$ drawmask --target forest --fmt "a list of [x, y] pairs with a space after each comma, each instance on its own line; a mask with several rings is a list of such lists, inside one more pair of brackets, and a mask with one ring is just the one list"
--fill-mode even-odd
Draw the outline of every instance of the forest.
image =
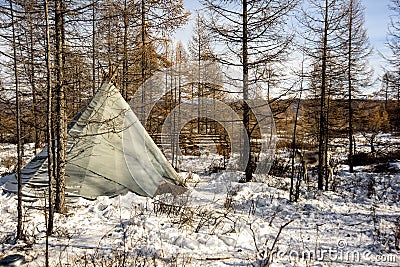
[[[391, 0], [387, 10], [390, 21], [385, 29], [387, 54], [376, 52], [370, 42], [365, 22], [364, 0], [82, 0], [0, 0], [0, 225], [0, 266], [20, 255], [27, 266], [320, 266], [361, 266], [365, 265], [397, 266], [400, 256], [400, 0]], [[71, 169], [77, 157], [109, 153], [108, 157], [91, 159], [96, 169], [109, 168], [107, 161], [120, 161], [119, 152], [136, 160], [144, 155], [126, 155], [143, 151], [152, 163], [150, 170], [144, 162], [127, 166], [132, 176], [161, 170], [160, 177], [185, 188], [186, 193], [174, 195], [175, 189], [165, 194], [133, 190], [118, 178], [120, 165], [115, 163], [113, 178], [123, 189], [106, 193], [88, 199], [83, 195], [71, 197]], [[317, 253], [326, 247], [352, 253], [353, 258], [327, 259]], [[38, 170], [46, 175], [45, 185], [33, 193], [26, 188]], [[24, 166], [42, 154], [44, 158], [32, 174]], [[385, 65], [379, 69], [369, 61], [377, 53]], [[93, 149], [102, 141], [111, 143], [109, 148]], [[137, 135], [131, 127], [143, 127], [145, 134]], [[374, 257], [362, 258], [361, 251], [368, 251]], [[131, 150], [127, 149], [126, 135], [130, 137]], [[122, 110], [112, 112], [113, 105]]]

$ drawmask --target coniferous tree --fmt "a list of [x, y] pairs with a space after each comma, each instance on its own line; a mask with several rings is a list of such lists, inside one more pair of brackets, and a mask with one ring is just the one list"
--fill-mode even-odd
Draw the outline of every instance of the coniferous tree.
[[48, 208], [46, 236], [47, 236], [46, 243], [46, 266], [48, 266], [48, 236], [52, 234], [53, 230], [54, 216], [54, 212], [53, 181], [54, 174], [53, 165], [53, 151], [54, 153], [52, 135], [53, 137], [53, 100], [51, 66], [50, 26], [49, 15], [49, 10], [48, 1], [46, 0], [44, 2], [45, 23], [46, 27], [45, 34], [46, 45], [45, 47], [46, 69], [47, 100], [46, 111], [47, 116], [46, 121], [46, 136], [47, 154], [48, 160], [47, 158], [48, 188]]
[[395, 128], [396, 127], [397, 131], [400, 127], [400, 79], [400, 18], [400, 0], [391, 0], [390, 10], [392, 11], [392, 15], [390, 17], [390, 21], [387, 41], [387, 45], [391, 51], [391, 55], [386, 58], [391, 67], [390, 74], [387, 78], [388, 85], [393, 91], [396, 102], [397, 115]]
[[348, 98], [348, 134], [349, 146], [348, 163], [350, 172], [353, 172], [353, 118], [354, 114], [353, 107], [353, 94], [359, 92], [361, 88], [365, 88], [369, 85], [372, 74], [370, 69], [368, 69], [368, 63], [367, 59], [373, 50], [369, 47], [368, 38], [364, 24], [364, 10], [359, 0], [347, 0], [347, 23], [346, 27], [347, 33], [347, 37], [343, 41], [345, 61], [346, 62], [347, 86], [348, 90], [347, 94]]
[[[99, 38], [100, 62], [104, 65], [115, 64], [121, 68], [119, 80], [124, 98], [129, 101], [137, 89], [144, 90], [141, 94], [145, 95], [145, 90], [141, 85], [158, 70], [166, 65], [166, 60], [161, 48], [166, 36], [168, 36], [178, 28], [187, 22], [189, 13], [184, 10], [182, 1], [172, 1], [174, 0], [162, 1], [158, 0], [154, 1], [142, 0], [138, 1], [126, 0], [116, 1], [106, 0], [99, 19], [99, 26], [98, 33], [105, 38]], [[122, 31], [119, 30], [122, 24]]]
[[55, 3], [55, 69], [56, 79], [55, 83], [56, 103], [56, 139], [57, 143], [56, 158], [57, 160], [55, 177], [56, 181], [55, 210], [60, 213], [64, 213], [66, 208], [65, 205], [65, 191], [66, 183], [65, 179], [66, 161], [66, 151], [67, 129], [65, 84], [64, 75], [65, 58], [64, 53], [65, 49], [64, 45], [65, 39], [65, 11], [66, 9], [64, 0], [56, 0]]
[[396, 129], [400, 126], [400, 117], [399, 113], [400, 103], [400, 84], [397, 77], [398, 77], [394, 71], [386, 71], [381, 79], [382, 86], [381, 89], [377, 92], [378, 96], [383, 97], [385, 104], [385, 108], [389, 115], [389, 118], [392, 131]]
[[400, 18], [399, 20], [400, 14], [400, 0], [391, 0], [390, 11], [391, 9], [392, 13], [390, 17], [390, 22], [389, 27], [387, 44], [390, 49], [392, 53], [391, 57], [387, 58], [389, 62], [396, 71], [397, 72], [399, 72], [400, 66]]
[[[215, 50], [209, 37], [209, 33], [205, 25], [207, 22], [203, 14], [198, 11], [196, 15], [196, 19], [192, 37], [189, 42], [188, 47], [191, 60], [196, 66], [193, 70], [192, 80], [196, 83], [192, 85], [192, 97], [206, 97], [220, 100], [224, 98], [225, 94], [218, 85], [218, 81], [221, 81], [221, 70], [216, 59]], [[201, 110], [208, 111], [204, 107], [202, 101], [197, 105], [197, 132], [201, 133], [201, 118], [204, 117], [206, 124], [206, 134], [208, 127], [208, 121], [207, 114], [201, 114]]]
[[17, 182], [18, 180], [17, 189], [17, 195], [18, 199], [17, 204], [17, 210], [18, 214], [17, 225], [16, 239], [23, 239], [23, 228], [22, 200], [22, 175], [21, 171], [22, 167], [22, 147], [21, 122], [21, 110], [20, 108], [21, 102], [19, 86], [19, 80], [17, 58], [16, 25], [15, 27], [16, 22], [14, 14], [14, 9], [12, 0], [9, 0], [9, 6], [11, 22], [12, 33], [12, 57], [14, 73], [15, 93], [15, 103], [16, 125], [17, 153]]
[[328, 130], [329, 126], [329, 102], [334, 92], [340, 89], [344, 74], [343, 68], [339, 66], [341, 53], [341, 44], [339, 36], [344, 34], [344, 25], [343, 24], [346, 13], [344, 7], [344, 2], [340, 0], [327, 0], [323, 1], [313, 0], [309, 0], [305, 9], [302, 10], [299, 21], [303, 25], [304, 29], [303, 37], [306, 41], [305, 48], [305, 52], [313, 63], [313, 68], [310, 76], [311, 86], [315, 91], [315, 100], [318, 101], [315, 111], [317, 115], [318, 135], [317, 134], [319, 159], [318, 168], [318, 189], [322, 190], [328, 186], [327, 181], [328, 176], [327, 163], [327, 159], [329, 134]]
[[[292, 36], [288, 34], [285, 28], [289, 13], [296, 5], [298, 1], [294, 0], [276, 1], [263, 1], [245, 0], [241, 1], [233, 0], [229, 1], [217, 0], [203, 0], [202, 2], [206, 8], [209, 22], [206, 26], [210, 31], [213, 38], [224, 47], [224, 52], [219, 52], [216, 58], [220, 62], [232, 66], [240, 67], [242, 71], [242, 75], [241, 80], [242, 88], [241, 92], [243, 100], [242, 115], [242, 121], [247, 135], [251, 140], [250, 109], [246, 102], [249, 98], [250, 88], [260, 82], [258, 74], [273, 63], [280, 62], [285, 59]], [[249, 159], [245, 167], [245, 181], [251, 181], [255, 168], [255, 160], [256, 156], [252, 152], [252, 146], [248, 139], [243, 138], [244, 157]]]

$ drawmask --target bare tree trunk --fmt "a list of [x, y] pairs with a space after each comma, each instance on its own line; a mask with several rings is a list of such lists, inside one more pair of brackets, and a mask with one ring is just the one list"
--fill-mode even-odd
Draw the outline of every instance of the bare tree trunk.
[[46, 66], [47, 78], [46, 76], [47, 84], [47, 119], [46, 128], [47, 144], [48, 166], [48, 203], [48, 210], [47, 235], [51, 235], [53, 228], [54, 211], [53, 200], [53, 148], [52, 131], [53, 127], [52, 118], [52, 87], [51, 78], [50, 41], [49, 14], [48, 16], [48, 2], [49, 1], [45, 0], [44, 5], [45, 10], [46, 32]]
[[243, 138], [243, 145], [244, 153], [248, 153], [248, 160], [245, 171], [245, 178], [246, 182], [252, 181], [253, 168], [253, 164], [251, 154], [251, 150], [249, 118], [249, 111], [250, 113], [249, 107], [246, 102], [248, 99], [248, 85], [249, 81], [248, 80], [249, 76], [248, 53], [248, 32], [247, 28], [248, 24], [247, 11], [247, 0], [243, 0], [243, 13], [242, 36], [243, 37], [242, 44], [242, 52], [243, 60], [242, 64], [243, 74], [243, 118], [243, 124], [246, 130], [247, 135], [249, 139]]
[[[179, 53], [178, 60], [179, 58], [178, 67], [178, 104], [178, 125], [180, 128], [181, 124], [181, 106], [182, 96], [181, 79], [182, 71], [181, 67], [182, 63], [182, 50], [180, 49], [181, 50], [177, 51]], [[176, 160], [175, 165], [176, 169], [179, 171], [180, 166], [179, 165], [179, 161], [178, 157], [179, 153], [179, 129], [180, 131], [179, 127], [176, 131], [176, 141], [177, 143], [175, 147], [176, 147], [176, 150], [175, 155], [176, 153], [175, 160]]]
[[328, 90], [326, 100], [326, 117], [325, 132], [325, 136], [324, 148], [325, 146], [324, 153], [324, 169], [325, 187], [325, 191], [328, 191], [329, 187], [329, 180], [330, 176], [328, 174], [328, 154], [329, 134], [329, 126], [330, 116], [329, 118], [330, 112], [330, 105], [331, 97], [330, 99], [331, 93], [331, 87], [328, 87]]
[[64, 56], [63, 52], [64, 44], [64, 20], [65, 4], [64, 0], [55, 0], [55, 22], [56, 54], [55, 62], [56, 66], [56, 77], [57, 99], [57, 120], [56, 124], [57, 136], [57, 163], [56, 186], [56, 193], [55, 208], [58, 213], [65, 213], [65, 178], [66, 156], [66, 114], [65, 110], [66, 104], [64, 82]]
[[398, 109], [397, 116], [397, 124], [396, 126], [398, 131], [400, 128], [400, 84], [395, 85], [397, 86], [397, 111]]
[[[297, 5], [296, 1], [250, 1], [246, 0], [240, 1], [241, 5], [230, 5], [230, 1], [208, 0], [203, 0], [205, 7], [210, 13], [211, 20], [203, 26], [209, 29], [211, 33], [215, 34], [216, 39], [221, 45], [226, 47], [226, 53], [223, 53], [218, 57], [213, 58], [224, 64], [232, 66], [240, 66], [242, 70], [242, 89], [243, 99], [242, 122], [245, 129], [242, 140], [240, 143], [242, 153], [240, 154], [242, 166], [244, 158], [247, 162], [245, 168], [245, 178], [240, 182], [247, 181], [251, 181], [256, 168], [255, 162], [256, 160], [255, 150], [252, 146], [251, 129], [251, 122], [257, 124], [257, 121], [250, 121], [251, 110], [246, 102], [249, 100], [249, 88], [250, 84], [255, 84], [260, 81], [261, 75], [257, 75], [257, 70], [277, 62], [282, 62], [286, 57], [286, 53], [292, 38], [285, 31], [283, 26], [284, 22], [283, 18], [289, 15], [290, 11]], [[268, 44], [272, 39], [278, 46]], [[255, 47], [258, 47], [253, 51], [248, 51]], [[254, 73], [249, 71], [254, 69]]]
[[326, 87], [327, 65], [327, 60], [328, 38], [328, 14], [329, 16], [328, 9], [329, 5], [328, 0], [325, 0], [325, 15], [324, 28], [323, 39], [322, 56], [321, 85], [320, 104], [319, 127], [319, 148], [318, 152], [319, 156], [318, 169], [318, 189], [323, 191], [324, 176], [325, 178], [326, 161], [325, 152], [326, 148], [325, 144], [326, 138], [326, 119], [325, 115], [326, 111]]
[[49, 265], [49, 237], [53, 231], [54, 214], [53, 197], [53, 148], [52, 131], [53, 127], [52, 122], [52, 90], [51, 77], [50, 44], [50, 30], [49, 25], [48, 4], [47, 0], [44, 0], [45, 17], [46, 27], [46, 52], [45, 50], [46, 58], [47, 84], [47, 113], [46, 130], [47, 142], [48, 170], [47, 168], [48, 176], [48, 215], [46, 212], [46, 241], [45, 262], [45, 266], [48, 267]]
[[[141, 114], [144, 114], [145, 96], [144, 84], [145, 80], [145, 67], [146, 69], [145, 62], [146, 58], [145, 51], [145, 33], [146, 27], [145, 22], [146, 24], [145, 13], [145, 1], [143, 0], [141, 2], [141, 44], [142, 48], [141, 55], [141, 83], [142, 97]], [[142, 123], [145, 128], [146, 123], [144, 117]]]
[[22, 166], [22, 149], [21, 124], [20, 101], [19, 82], [17, 63], [17, 52], [16, 35], [13, 5], [12, 0], [9, 0], [10, 10], [12, 29], [12, 35], [13, 57], [14, 76], [15, 82], [15, 98], [16, 104], [15, 108], [16, 116], [16, 128], [17, 150], [17, 179], [18, 183], [17, 188], [17, 211], [18, 215], [17, 222], [17, 228], [16, 239], [22, 239], [23, 235], [22, 229], [23, 225], [22, 216], [23, 218], [22, 209], [22, 176], [21, 172]]
[[[292, 148], [292, 152], [291, 173], [291, 177], [290, 192], [289, 197], [290, 201], [295, 201], [295, 203], [298, 199], [298, 194], [296, 193], [295, 197], [293, 199], [294, 193], [294, 173], [295, 175], [294, 168], [296, 152], [296, 147], [297, 131], [297, 127], [299, 111], [302, 98], [303, 86], [304, 66], [304, 59], [303, 57], [301, 68], [301, 77], [300, 90], [298, 102], [296, 107], [296, 111], [294, 125], [293, 131]], [[298, 192], [299, 192], [299, 188], [296, 188], [296, 192]], [[296, 183], [297, 186], [300, 183]]]
[[95, 11], [96, 13], [95, 4], [96, 0], [92, 0], [92, 44], [92, 92], [93, 96], [95, 95], [97, 86], [96, 85], [96, 44], [95, 46], [96, 40], [96, 28], [95, 18], [96, 20]]
[[388, 94], [390, 78], [388, 77], [390, 77], [388, 73], [385, 73], [383, 77], [384, 87], [385, 103], [385, 110], [388, 110]]
[[33, 117], [34, 137], [34, 141], [35, 145], [34, 150], [35, 154], [36, 154], [40, 147], [41, 143], [40, 136], [40, 132], [38, 120], [37, 115], [38, 117], [37, 107], [38, 103], [37, 102], [37, 97], [35, 77], [35, 61], [34, 63], [35, 57], [34, 51], [33, 28], [33, 23], [32, 18], [28, 15], [29, 31], [29, 81], [31, 86], [32, 94], [32, 111]]
[[[173, 112], [173, 122], [172, 126], [173, 132], [172, 140], [173, 138], [172, 157], [172, 164], [175, 169], [177, 168], [177, 164], [176, 157], [178, 143], [177, 138], [178, 136], [176, 126], [176, 112]], [[176, 75], [174, 75], [174, 77], [171, 76], [171, 87], [173, 84], [173, 109], [176, 105], [177, 101], [177, 86]], [[172, 84], [172, 80], [173, 78], [173, 82]]]
[[128, 80], [127, 76], [128, 70], [128, 52], [127, 54], [128, 46], [128, 30], [129, 24], [128, 17], [127, 0], [124, 0], [123, 22], [123, 34], [124, 32], [123, 39], [123, 60], [122, 81], [122, 93], [123, 97], [127, 102], [128, 100], [128, 91], [127, 93], [128, 88], [127, 84]]
[[353, 0], [350, 0], [349, 22], [348, 37], [349, 38], [348, 43], [349, 44], [348, 51], [348, 101], [349, 123], [348, 128], [349, 148], [348, 162], [349, 168], [349, 172], [352, 173], [354, 172], [353, 163], [353, 119], [352, 96], [352, 74], [351, 70], [352, 70], [351, 66], [352, 62], [352, 33], [353, 35], [352, 29], [353, 21], [352, 23], [353, 14], [352, 16], [353, 10]]
[[[198, 46], [198, 53], [197, 57], [198, 55], [197, 61], [198, 59], [198, 71], [197, 75], [198, 75], [197, 79], [198, 79], [197, 83], [198, 87], [197, 89], [198, 95], [198, 99], [197, 108], [198, 106], [197, 115], [197, 134], [200, 134], [201, 131], [200, 126], [201, 111], [202, 105], [201, 107], [200, 99], [203, 95], [202, 91], [201, 93], [202, 88], [201, 83], [201, 48], [200, 36], [200, 32], [198, 32], [198, 41], [199, 39]], [[198, 12], [197, 17], [197, 23], [199, 24], [200, 19], [199, 16], [200, 16]]]

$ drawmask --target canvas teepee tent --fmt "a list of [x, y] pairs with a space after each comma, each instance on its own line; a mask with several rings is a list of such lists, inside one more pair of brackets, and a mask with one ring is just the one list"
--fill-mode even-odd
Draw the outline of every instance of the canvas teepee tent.
[[[67, 157], [66, 174], [67, 194], [91, 198], [103, 195], [110, 196], [131, 191], [140, 195], [152, 197], [156, 194], [163, 193], [163, 189], [183, 191], [174, 185], [182, 183], [181, 179], [148, 134], [130, 107], [122, 97], [117, 88], [110, 83], [104, 83], [85, 109], [76, 116], [75, 120], [68, 130], [69, 138], [67, 146]], [[30, 195], [29, 188], [46, 184], [47, 180], [47, 153], [46, 148], [22, 169], [25, 194]], [[16, 191], [16, 182], [15, 174], [7, 178], [3, 188], [8, 191]]]

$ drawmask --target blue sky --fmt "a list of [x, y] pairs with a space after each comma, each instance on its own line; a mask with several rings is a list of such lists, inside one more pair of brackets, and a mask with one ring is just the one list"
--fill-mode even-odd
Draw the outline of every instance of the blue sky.
[[389, 8], [390, 0], [363, 0], [362, 2], [365, 8], [365, 13], [366, 27], [368, 31], [371, 43], [375, 43], [377, 44], [384, 43], [386, 38], [387, 28], [388, 30], [389, 16], [390, 15]]
[[375, 51], [374, 55], [371, 56], [370, 61], [371, 66], [373, 66], [377, 75], [382, 73], [382, 67], [385, 66], [385, 62], [379, 54], [379, 52], [388, 55], [390, 50], [385, 45], [389, 22], [391, 13], [389, 9], [390, 0], [362, 0], [363, 4], [365, 7], [365, 19], [366, 27], [371, 45]]
[[[389, 51], [385, 45], [388, 28], [390, 12], [388, 7], [390, 3], [390, 0], [362, 0], [362, 3], [365, 8], [365, 25], [371, 45], [374, 50], [374, 54], [370, 58], [370, 65], [375, 69], [375, 77], [379, 76], [383, 72], [383, 68], [386, 64], [383, 58], [378, 54], [381, 53], [388, 55]], [[185, 43], [191, 38], [191, 23], [178, 31], [175, 37]], [[201, 7], [198, 0], [184, 0], [184, 7], [192, 12]]]

